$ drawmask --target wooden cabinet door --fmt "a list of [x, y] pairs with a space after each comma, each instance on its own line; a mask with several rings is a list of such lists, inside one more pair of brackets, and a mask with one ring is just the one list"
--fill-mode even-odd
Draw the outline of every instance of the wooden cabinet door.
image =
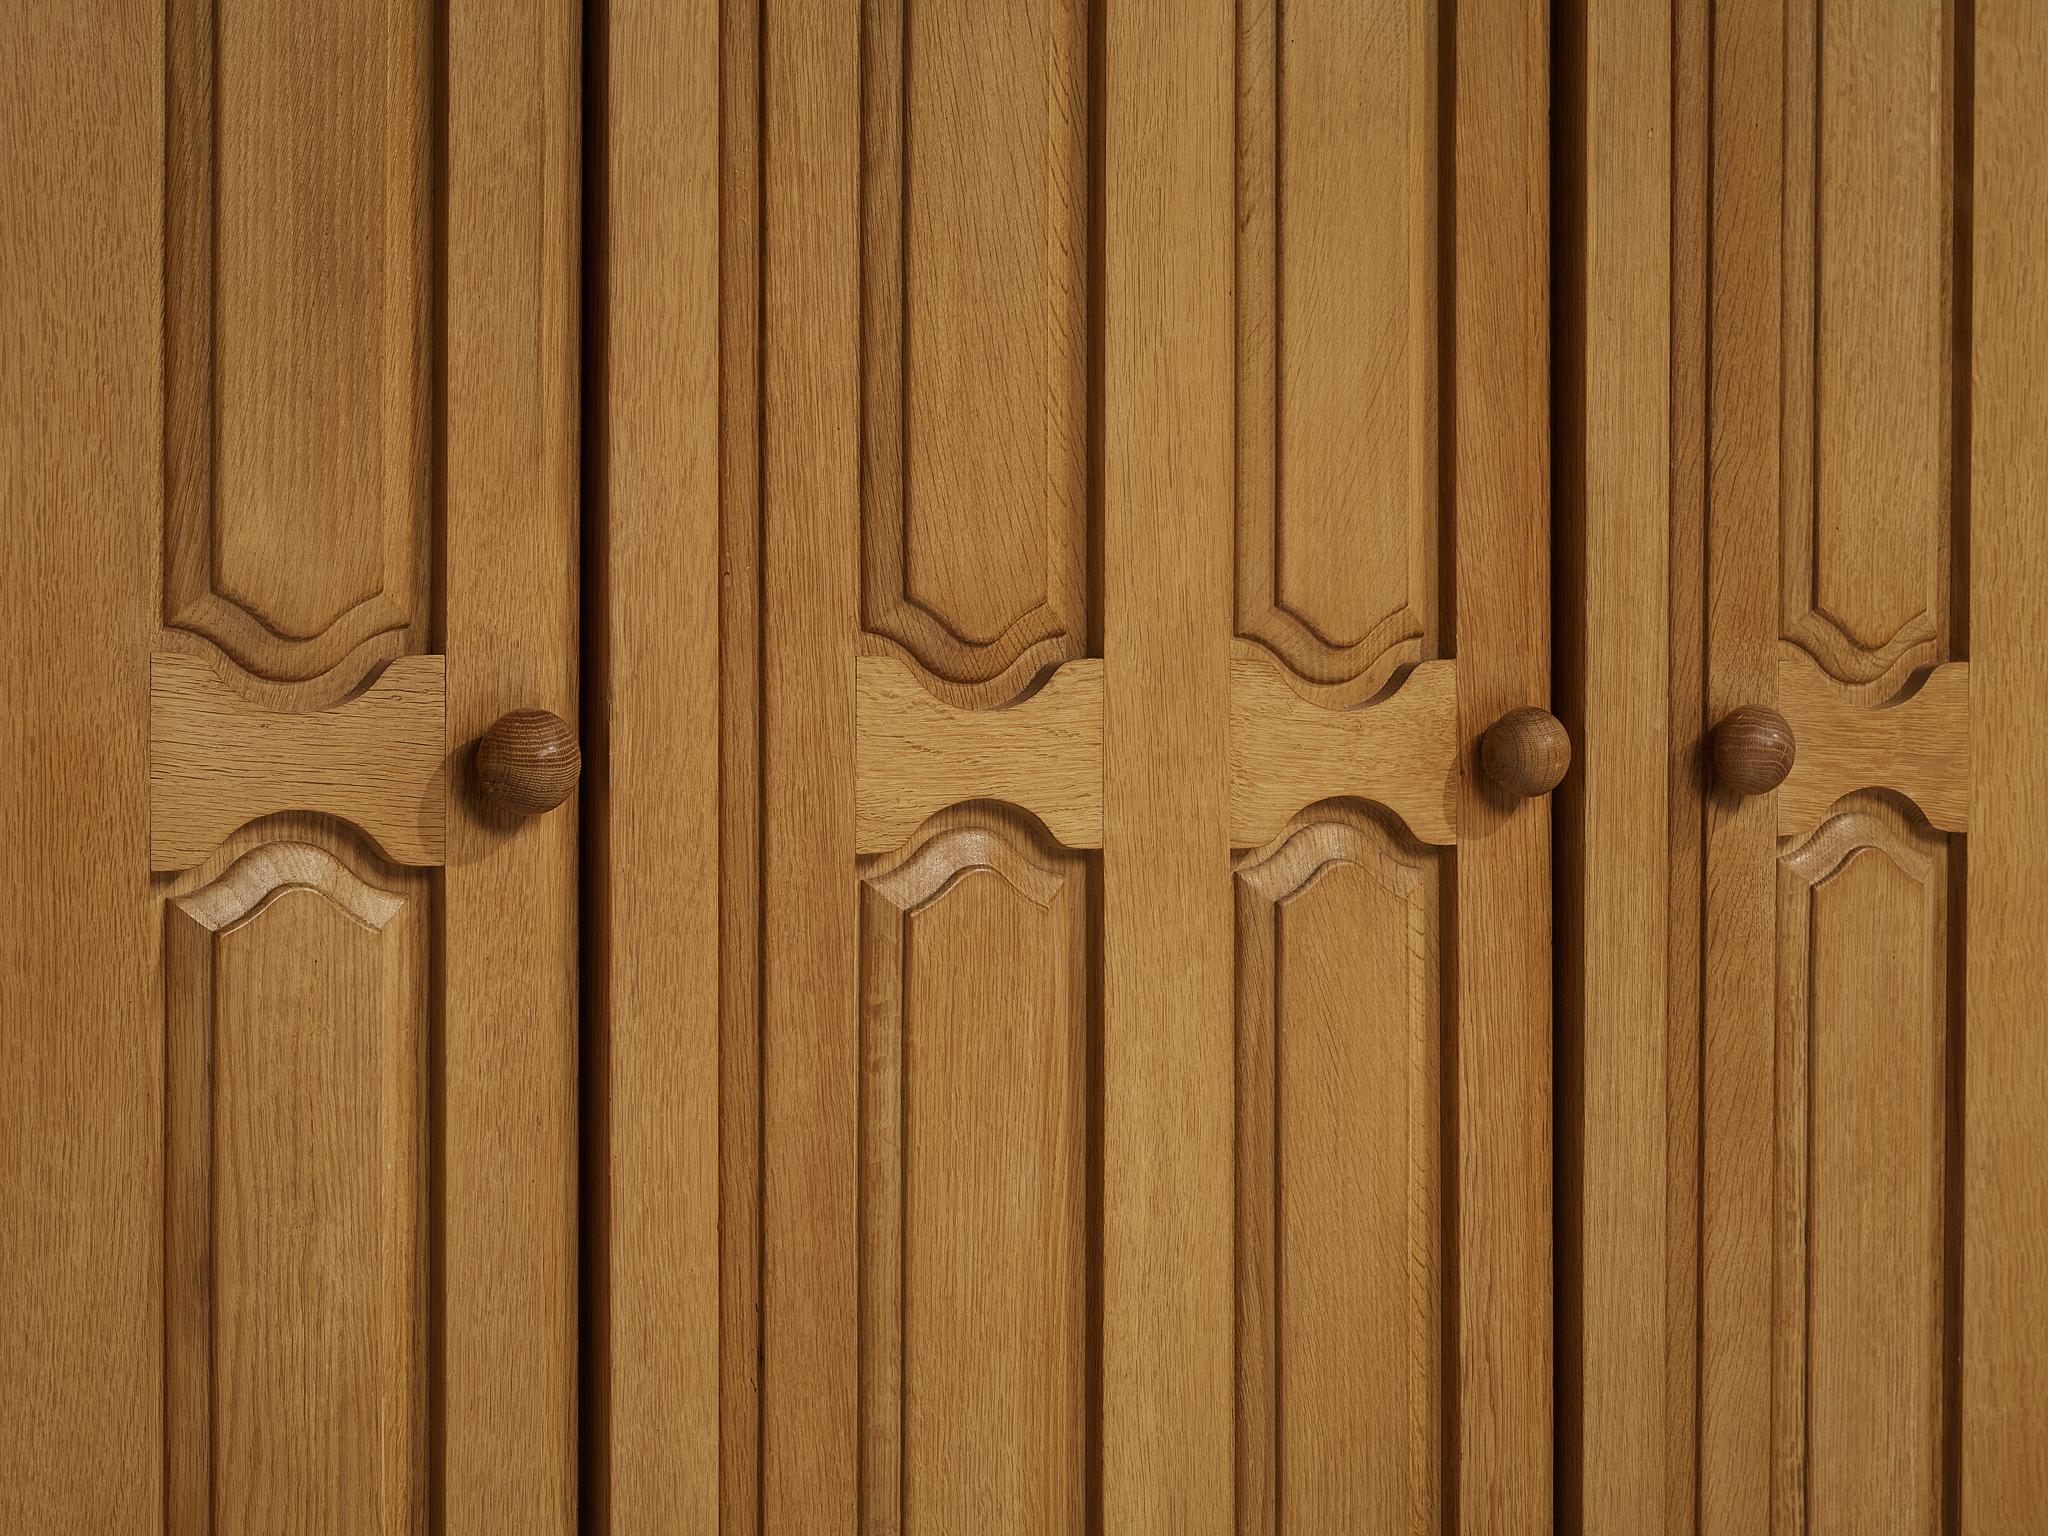
[[0, 191], [5, 340], [0, 345], [0, 665], [6, 669], [0, 836], [11, 876], [0, 928], [6, 1157], [0, 1248], [0, 1530], [19, 1532], [566, 1532], [573, 1520], [576, 837], [574, 807], [523, 821], [486, 807], [466, 774], [469, 743], [515, 706], [577, 718], [576, 310], [579, 23], [568, 3], [171, 0], [171, 4], [11, 5], [0, 25]]
[[1985, 1535], [2041, 1530], [2048, 1499], [2048, 968], [2041, 917], [2048, 880], [2048, 693], [2044, 693], [2048, 448], [2037, 388], [2048, 296], [2041, 213], [2048, 186], [2048, 17], [2025, 2], [1684, 0], [1670, 7], [1594, 3], [1564, 47], [1565, 156], [1583, 157], [1583, 233], [1560, 281], [1576, 351], [1559, 409], [1574, 492], [1561, 508], [1566, 712], [1583, 741], [1585, 778], [1565, 799], [1566, 940], [1583, 958], [1564, 995], [1566, 1165], [1565, 1510], [1587, 1530]]
[[1481, 734], [1548, 692], [1546, 8], [1307, 0], [1277, 5], [931, 0], [674, 6], [618, 0], [605, 22], [601, 475], [607, 534], [593, 593], [608, 717], [593, 898], [603, 909], [596, 1410], [605, 1425], [592, 1502], [615, 1531], [1534, 1532], [1551, 1516], [1549, 816], [1540, 792], [1562, 765], [1540, 714], [1496, 738], [1505, 789], [1480, 771]]

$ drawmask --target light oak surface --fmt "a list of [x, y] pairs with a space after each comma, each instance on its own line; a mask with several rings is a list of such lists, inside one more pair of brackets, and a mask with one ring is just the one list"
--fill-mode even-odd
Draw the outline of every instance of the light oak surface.
[[1776, 794], [1778, 836], [1801, 837], [1819, 824], [1831, 806], [1855, 789], [1884, 788], [1906, 799], [1937, 830], [1956, 833], [1967, 831], [1970, 796], [1970, 664], [1957, 661], [1930, 669], [1906, 696], [1873, 707], [1852, 702], [1804, 651], [1787, 650], [1779, 665], [1778, 702], [1797, 742], [1797, 753]]
[[926, 688], [908, 665], [888, 657], [861, 657], [857, 663], [856, 842], [860, 853], [886, 853], [898, 849], [927, 817], [950, 805], [983, 798], [1005, 801], [1031, 812], [1061, 844], [1074, 849], [1098, 848], [1102, 841], [1103, 730], [1103, 664], [1098, 658], [1067, 662], [1049, 673], [1033, 692], [998, 709], [968, 710], [952, 707]]
[[10, 1137], [0, 1275], [10, 1321], [0, 1529], [109, 1533], [285, 1530], [567, 1532], [576, 1512], [575, 1086], [577, 853], [574, 817], [511, 828], [465, 782], [467, 748], [499, 714], [526, 704], [577, 713], [576, 285], [579, 28], [573, 5], [461, 0], [451, 6], [256, 5], [224, 3], [8, 13], [9, 101], [41, 102], [34, 118], [5, 117], [6, 531], [35, 530], [4, 562], [9, 700], [24, 700], [0, 827], [34, 898], [4, 923], [9, 993], [37, 998], [32, 1025], [6, 1030]]
[[439, 865], [446, 854], [446, 662], [441, 656], [402, 657], [388, 664], [361, 692], [323, 711], [268, 710], [252, 703], [204, 659], [168, 652], [151, 657], [150, 739], [151, 869], [170, 872], [195, 866], [238, 826], [286, 810], [312, 810], [336, 816], [367, 834], [387, 858], [402, 865]]
[[1276, 837], [1295, 813], [1320, 800], [1349, 797], [1377, 803], [1394, 812], [1418, 840], [1437, 845], [1455, 843], [1460, 765], [1457, 738], [1457, 664], [1438, 660], [1415, 666], [1383, 697], [1367, 705], [1337, 710], [1304, 697], [1267, 654], [1247, 648], [1232, 657], [1230, 741], [1231, 779], [1230, 837], [1234, 847], [1258, 847]]

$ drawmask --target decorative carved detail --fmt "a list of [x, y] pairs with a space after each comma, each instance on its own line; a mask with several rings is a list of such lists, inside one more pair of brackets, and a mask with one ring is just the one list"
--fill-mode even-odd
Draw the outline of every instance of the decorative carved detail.
[[332, 815], [359, 827], [389, 859], [404, 865], [439, 865], [446, 855], [446, 662], [440, 655], [397, 658], [355, 695], [330, 709], [301, 713], [270, 710], [245, 698], [201, 658], [161, 651], [151, 661], [151, 869], [176, 871], [198, 863], [238, 826], [282, 811], [305, 810]]
[[860, 1132], [862, 1529], [897, 1528], [907, 1508], [932, 1529], [971, 1530], [1029, 1486], [1031, 1507], [1069, 1530], [1087, 1528], [1087, 1448], [1095, 1436], [1089, 1372], [1092, 1090], [1091, 886], [1084, 856], [1063, 851], [1010, 808], [977, 805], [942, 811], [897, 858], [868, 861], [861, 906], [862, 1083]]
[[354, 1530], [423, 1530], [427, 1495], [425, 1034], [428, 1015], [428, 938], [419, 903], [367, 883], [330, 852], [307, 843], [272, 842], [239, 857], [214, 882], [165, 903], [166, 1088], [165, 1165], [166, 1521], [172, 1531], [274, 1527], [292, 1511], [315, 1506]]
[[1240, 1508], [1265, 1530], [1275, 1508], [1312, 1507], [1347, 1529], [1438, 1529], [1442, 1481], [1443, 1209], [1440, 966], [1433, 938], [1442, 866], [1382, 814], [1355, 802], [1332, 802], [1305, 810], [1272, 845], [1238, 859], [1238, 1435]]
[[[863, 180], [863, 650], [906, 661], [935, 693], [958, 707], [983, 707], [1013, 696], [1046, 667], [1081, 656], [1088, 645], [1089, 49], [1086, 7], [1078, 0], [1025, 0], [968, 8], [911, 0], [867, 0]], [[1028, 59], [1045, 60], [1043, 72], [1015, 66]]]
[[1310, 682], [1351, 688], [1339, 704], [1353, 704], [1380, 688], [1395, 670], [1426, 658], [1434, 634], [1440, 518], [1438, 507], [1439, 206], [1435, 40], [1414, 10], [1254, 5], [1241, 13], [1238, 129], [1238, 387], [1237, 628]]
[[1939, 665], [1894, 699], [1874, 707], [1863, 705], [1801, 649], [1782, 647], [1779, 671], [1779, 706], [1799, 744], [1797, 754], [1776, 793], [1778, 835], [1803, 837], [1844, 795], [1863, 787], [1892, 789], [1916, 806], [1932, 826], [1947, 832], [1967, 831], [1970, 785], [1970, 692], [1968, 663]]
[[1939, 1525], [1942, 1403], [1950, 1401], [1945, 1331], [1954, 1316], [1945, 1159], [1953, 1143], [1945, 1122], [1957, 1057], [1948, 1012], [1947, 845], [1881, 792], [1863, 792], [1780, 860], [1778, 882], [1777, 1164], [1773, 1403], [1778, 1479], [1773, 1528], [1807, 1529], [1807, 1509], [1872, 1508], [1869, 1478], [1883, 1480], [1883, 1507], [1921, 1510], [1920, 1524]]
[[164, 623], [209, 641], [255, 678], [295, 683], [332, 673], [345, 690], [381, 661], [424, 646], [430, 617], [432, 8], [331, 6], [307, 13], [240, 0], [175, 0], [167, 17], [166, 356]]
[[877, 853], [896, 848], [921, 822], [945, 805], [979, 799], [1006, 801], [1032, 812], [1069, 848], [1100, 847], [1102, 813], [1103, 662], [1086, 658], [1062, 664], [1034, 691], [998, 709], [960, 709], [934, 695], [905, 663], [892, 658], [862, 657], [857, 660], [856, 839], [860, 853]]
[[1455, 843], [1458, 773], [1456, 663], [1442, 660], [1418, 665], [1376, 701], [1350, 709], [1331, 709], [1305, 699], [1270, 656], [1254, 647], [1241, 645], [1231, 666], [1231, 836], [1234, 847], [1264, 844], [1305, 804], [1347, 795], [1385, 805], [1424, 843]]
[[1786, 11], [1784, 375], [1782, 596], [1784, 632], [1839, 681], [1896, 690], [1912, 672], [1943, 660], [1949, 621], [1953, 488], [1960, 474], [1955, 358], [1970, 355], [1956, 340], [1954, 271], [1959, 260], [1954, 144], [1968, 96], [1958, 92], [1941, 7], [1930, 8], [1920, 26], [1883, 26], [1881, 42], [1852, 18], [1853, 7], [1830, 2]]

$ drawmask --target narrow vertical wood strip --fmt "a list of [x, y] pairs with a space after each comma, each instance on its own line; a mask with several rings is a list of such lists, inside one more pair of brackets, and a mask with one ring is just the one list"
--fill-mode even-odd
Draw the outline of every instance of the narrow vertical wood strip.
[[[1772, 1334], [1775, 837], [1771, 799], [1714, 793], [1707, 802], [1705, 828], [1703, 1108], [1700, 1414], [1701, 1536], [1744, 1536], [1770, 1527]], [[1713, 17], [1709, 466], [1706, 548], [1706, 717], [1714, 721], [1739, 706], [1774, 704], [1778, 622], [1784, 150], [1782, 116], [1785, 16], [1771, 0], [1723, 0]]]
[[[1544, 801], [1502, 803], [1474, 762], [1467, 762], [1461, 792], [1456, 901], [1457, 1096], [1456, 1169], [1459, 1374], [1456, 1520], [1464, 1531], [1518, 1533], [1547, 1529], [1552, 1519], [1552, 1358], [1550, 1158], [1550, 827]], [[1548, 4], [1525, 0], [1457, 30], [1455, 45], [1455, 186], [1453, 390], [1455, 559], [1454, 648], [1460, 667], [1459, 735], [1471, 752], [1486, 728], [1512, 707], [1546, 704], [1549, 690], [1548, 281]]]
[[1237, 1319], [1236, 1536], [1278, 1536], [1277, 1459], [1278, 1362], [1276, 1357], [1275, 1082], [1276, 929], [1272, 896], [1241, 881], [1236, 887], [1237, 1103], [1236, 1115]]
[[[442, 1411], [438, 1521], [451, 1533], [569, 1530], [575, 1514], [577, 819], [561, 813], [506, 827], [458, 780], [451, 806], [444, 890], [441, 1010]], [[577, 719], [579, 636], [576, 293], [580, 30], [574, 0], [455, 0], [447, 21], [444, 639], [452, 772], [464, 773], [467, 747], [507, 709], [538, 706]]]
[[1106, 26], [1105, 488], [1104, 493], [1106, 698], [1104, 900], [1103, 1528], [1120, 1532], [1222, 1533], [1232, 1526], [1233, 1410], [1233, 918], [1227, 816], [1232, 497], [1235, 7], [1217, 0], [1190, 5], [1141, 0], [1112, 8]]
[[1559, 790], [1561, 922], [1559, 1041], [1572, 1040], [1578, 1100], [1560, 1134], [1579, 1138], [1570, 1243], [1578, 1325], [1565, 1367], [1576, 1386], [1576, 1424], [1559, 1427], [1580, 1530], [1654, 1532], [1663, 1520], [1669, 1435], [1665, 1379], [1670, 1324], [1667, 1309], [1669, 822], [1670, 535], [1672, 22], [1670, 6], [1589, 0], [1574, 61], [1583, 108], [1576, 144], [1559, 146], [1554, 175], [1576, 181], [1580, 227], [1560, 233], [1580, 254], [1559, 345], [1575, 351], [1576, 408], [1558, 512], [1561, 606], [1558, 615], [1563, 701], [1580, 771]]
[[2039, 409], [2039, 360], [2048, 353], [2048, 271], [2040, 241], [2041, 210], [2048, 200], [2048, 11], [2028, 0], [1977, 0], [1975, 8], [1974, 280], [1969, 631], [1971, 652], [1973, 785], [1967, 867], [1966, 994], [1961, 1518], [1964, 1536], [2017, 1536], [2035, 1526], [2048, 1500], [2048, 1221], [2048, 1162], [2040, 1155], [2048, 1081], [2048, 972], [2039, 947], [2040, 894], [2048, 885], [2048, 622], [2040, 595], [2048, 588], [2048, 521], [2041, 502], [2048, 479], [2048, 421]]
[[854, 1528], [858, 1515], [858, 1125], [859, 1036], [854, 781], [854, 657], [859, 569], [859, 300], [860, 22], [859, 8], [769, 0], [764, 13], [763, 432], [762, 550], [766, 601], [762, 681], [764, 855], [762, 923], [762, 1528], [768, 1535]]
[[721, 855], [721, 246], [719, 5], [716, 0], [615, 0], [603, 11], [605, 157], [591, 168], [601, 178], [601, 347], [594, 452], [602, 527], [585, 641], [603, 705], [586, 735], [589, 907], [601, 930], [589, 935], [586, 1032], [602, 1041], [590, 1110], [603, 1116], [591, 1239], [601, 1255], [594, 1316], [599, 1378], [591, 1440], [601, 1530], [716, 1529], [719, 1509], [720, 1377]]

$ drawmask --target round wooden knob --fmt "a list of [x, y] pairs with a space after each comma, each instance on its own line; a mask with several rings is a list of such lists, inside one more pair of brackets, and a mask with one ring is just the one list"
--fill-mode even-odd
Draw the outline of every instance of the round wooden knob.
[[1572, 755], [1571, 739], [1562, 723], [1546, 709], [1522, 706], [1506, 714], [1486, 731], [1481, 741], [1481, 763], [1487, 775], [1509, 794], [1522, 799], [1548, 794], [1562, 780], [1570, 766]]
[[1776, 710], [1759, 706], [1745, 706], [1732, 711], [1714, 728], [1710, 743], [1717, 781], [1738, 795], [1751, 796], [1771, 792], [1783, 782], [1793, 765], [1796, 753], [1796, 742], [1788, 721]]
[[476, 774], [483, 791], [496, 805], [515, 814], [527, 817], [553, 808], [571, 796], [580, 775], [581, 755], [574, 729], [560, 717], [545, 709], [522, 709], [502, 715], [483, 735], [476, 751]]

